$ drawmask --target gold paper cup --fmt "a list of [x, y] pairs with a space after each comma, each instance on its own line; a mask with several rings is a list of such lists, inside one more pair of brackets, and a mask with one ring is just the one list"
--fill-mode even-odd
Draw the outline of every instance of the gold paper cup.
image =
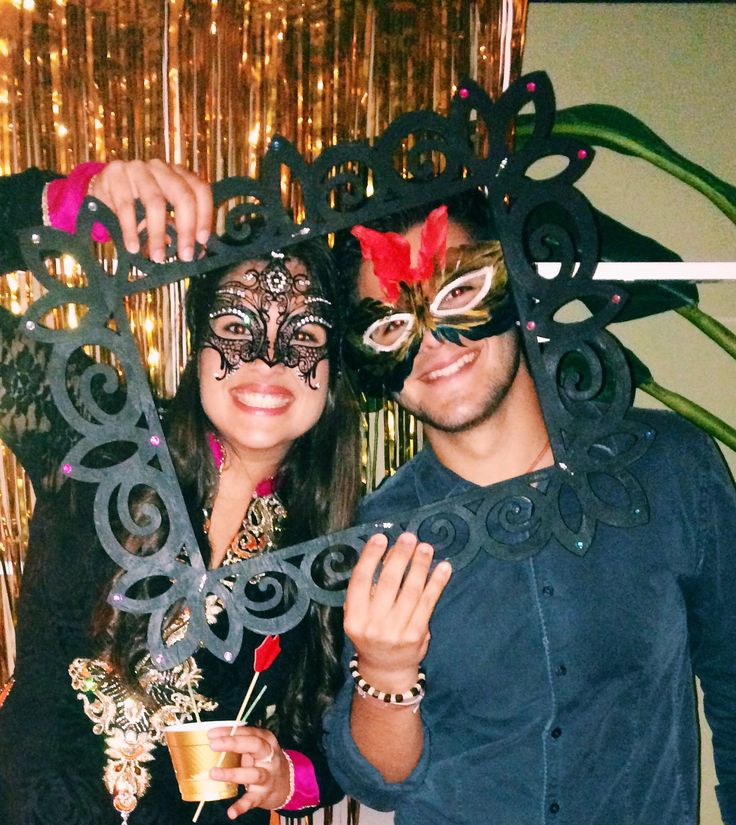
[[183, 801], [212, 801], [231, 798], [238, 794], [238, 784], [210, 779], [210, 768], [219, 767], [230, 768], [240, 766], [240, 754], [229, 752], [217, 752], [212, 750], [209, 744], [208, 731], [214, 728], [225, 727], [231, 729], [236, 723], [232, 721], [210, 721], [179, 724], [165, 728], [165, 736]]

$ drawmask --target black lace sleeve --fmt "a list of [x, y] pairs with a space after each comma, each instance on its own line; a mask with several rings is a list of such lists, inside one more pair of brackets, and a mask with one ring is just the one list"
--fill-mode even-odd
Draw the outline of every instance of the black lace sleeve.
[[[20, 318], [0, 307], [0, 437], [14, 452], [30, 477], [37, 490], [52, 483], [58, 476], [59, 463], [77, 437], [55, 406], [48, 379], [48, 372], [51, 356], [51, 346], [26, 337], [19, 332]], [[70, 364], [70, 380], [73, 386], [90, 359], [80, 351]]]
[[18, 230], [43, 224], [42, 209], [42, 195], [45, 184], [59, 176], [53, 173], [31, 168], [22, 173], [0, 178], [0, 273], [26, 268], [21, 256], [16, 234]]

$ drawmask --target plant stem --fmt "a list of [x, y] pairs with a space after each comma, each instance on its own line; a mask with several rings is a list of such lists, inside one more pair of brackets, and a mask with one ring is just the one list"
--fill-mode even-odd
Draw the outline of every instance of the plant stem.
[[637, 384], [638, 388], [655, 398], [671, 409], [689, 420], [731, 449], [736, 451], [736, 429], [694, 402], [677, 393], [667, 389], [658, 384], [653, 379]]
[[701, 310], [698, 306], [682, 306], [674, 310], [693, 324], [716, 343], [732, 357], [736, 360], [736, 334], [730, 330], [714, 318]]

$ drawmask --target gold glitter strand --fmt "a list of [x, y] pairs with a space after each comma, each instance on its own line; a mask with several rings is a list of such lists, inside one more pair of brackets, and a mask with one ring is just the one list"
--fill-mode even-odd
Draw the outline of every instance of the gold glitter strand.
[[[0, 170], [4, 175], [34, 165], [66, 172], [84, 160], [166, 157], [185, 164], [212, 180], [232, 174], [257, 175], [260, 160], [275, 132], [286, 135], [309, 160], [337, 139], [373, 139], [401, 112], [427, 106], [445, 112], [458, 79], [468, 75], [495, 96], [519, 73], [526, 21], [526, 0], [314, 0], [139, 0], [125, 5], [114, 0], [6, 0], [0, 4]], [[183, 322], [182, 283], [129, 299], [129, 317], [156, 393], [171, 396], [189, 349]], [[0, 623], [0, 685], [7, 678], [12, 660], [11, 624], [28, 533], [28, 513], [33, 504], [30, 485], [8, 450], [4, 449], [0, 485], [0, 549], [2, 568]], [[364, 478], [369, 487], [416, 452], [421, 444], [421, 428], [392, 404], [365, 423]], [[18, 313], [42, 290], [25, 272], [0, 280], [0, 303]], [[72, 281], [80, 276], [71, 263], [57, 262], [56, 275]], [[76, 307], [54, 313], [56, 323], [72, 324]], [[284, 176], [285, 198], [298, 201], [298, 186]]]

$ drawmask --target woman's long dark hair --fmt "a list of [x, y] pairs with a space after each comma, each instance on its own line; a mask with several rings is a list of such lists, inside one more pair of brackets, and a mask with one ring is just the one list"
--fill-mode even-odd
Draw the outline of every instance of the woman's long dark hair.
[[[356, 401], [340, 364], [340, 320], [329, 336], [330, 379], [325, 408], [317, 423], [292, 444], [279, 470], [281, 497], [289, 513], [278, 543], [285, 546], [349, 526], [360, 490], [359, 417]], [[288, 685], [282, 706], [268, 724], [277, 734], [280, 728], [298, 743], [317, 727], [320, 720], [341, 682], [340, 653], [342, 634], [342, 610], [312, 604], [307, 615], [306, 640]], [[189, 511], [198, 514], [217, 484], [217, 476], [206, 434], [214, 429], [202, 408], [199, 385], [198, 356], [194, 352], [182, 374], [179, 387], [165, 414], [166, 439]], [[98, 613], [96, 626], [111, 661], [132, 689], [138, 689], [135, 668], [147, 645], [145, 619], [134, 614], [115, 612], [107, 606]], [[287, 253], [305, 264], [312, 279], [317, 281], [340, 315], [341, 295], [332, 256], [324, 242], [312, 240], [295, 245]], [[187, 322], [193, 343], [197, 341], [211, 307], [214, 294], [225, 272], [219, 271], [193, 281], [187, 295]], [[124, 542], [131, 552], [154, 553], [165, 526], [143, 543], [132, 535]], [[144, 495], [133, 506], [134, 514], [143, 502]]]

